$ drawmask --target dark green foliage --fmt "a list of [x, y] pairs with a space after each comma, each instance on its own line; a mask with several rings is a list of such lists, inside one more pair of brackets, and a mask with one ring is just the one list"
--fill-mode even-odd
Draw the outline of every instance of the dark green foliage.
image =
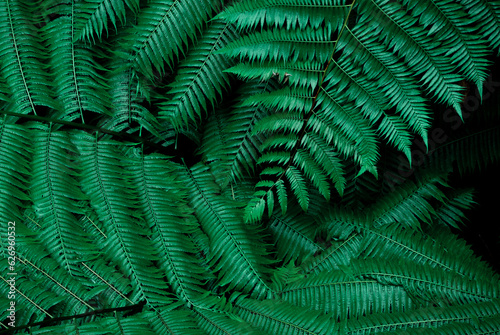
[[[59, 334], [454, 334], [494, 334], [500, 330], [500, 276], [456, 235], [475, 200], [473, 189], [455, 187], [458, 176], [499, 161], [498, 95], [487, 76], [500, 50], [500, 2], [483, 0], [440, 1], [332, 0], [150, 0], [6, 0], [0, 3], [0, 264], [0, 325], [6, 333]], [[434, 133], [449, 116], [472, 120], [437, 144]], [[477, 101], [488, 100], [482, 110], [467, 114], [468, 85], [475, 85]], [[12, 300], [16, 310], [15, 325], [8, 317]], [[415, 142], [430, 151], [416, 155]]]

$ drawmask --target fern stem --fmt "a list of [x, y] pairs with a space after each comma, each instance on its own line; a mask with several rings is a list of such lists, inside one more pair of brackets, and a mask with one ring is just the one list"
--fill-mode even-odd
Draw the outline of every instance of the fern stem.
[[48, 326], [51, 324], [61, 324], [62, 321], [84, 318], [91, 316], [112, 313], [124, 311], [131, 311], [135, 314], [141, 311], [145, 303], [144, 301], [137, 304], [129, 306], [96, 310], [90, 312], [74, 315], [60, 317], [54, 318], [49, 315], [51, 319], [46, 320], [12, 328], [12, 327], [5, 330], [0, 331], [0, 334], [12, 334], [19, 330], [33, 327], [42, 326]]
[[153, 142], [147, 140], [141, 136], [137, 136], [123, 132], [117, 132], [104, 128], [96, 126], [74, 122], [57, 119], [35, 115], [29, 115], [1, 110], [0, 114], [8, 115], [31, 120], [49, 123], [59, 124], [69, 126], [73, 128], [85, 130], [91, 130], [97, 133], [107, 134], [113, 136], [115, 136], [134, 143], [136, 142], [140, 142], [149, 146], [157, 149], [164, 150], [165, 147]]

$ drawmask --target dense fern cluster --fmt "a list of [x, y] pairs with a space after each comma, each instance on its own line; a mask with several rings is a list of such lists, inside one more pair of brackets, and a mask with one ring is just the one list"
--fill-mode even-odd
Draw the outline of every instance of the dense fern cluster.
[[[469, 171], [500, 159], [498, 105], [483, 111], [481, 118], [451, 135], [437, 148], [431, 135], [447, 106], [459, 118], [467, 118], [462, 107], [468, 85], [474, 85], [481, 100], [490, 68], [500, 50], [500, 2], [483, 0], [388, 1], [384, 0], [149, 0], [6, 0], [0, 2], [0, 214], [1, 253], [0, 294], [1, 333], [66, 334], [370, 334], [375, 333], [498, 334], [500, 327], [500, 276], [453, 233], [474, 202], [472, 189], [456, 189], [447, 181], [454, 170]], [[433, 150], [419, 161], [413, 143], [417, 140]]]

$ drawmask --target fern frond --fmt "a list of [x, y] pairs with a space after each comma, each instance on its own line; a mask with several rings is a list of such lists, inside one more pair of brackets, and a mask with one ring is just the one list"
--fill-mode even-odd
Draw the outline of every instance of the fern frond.
[[212, 11], [220, 4], [220, 0], [191, 0], [187, 1], [171, 0], [149, 1], [147, 6], [142, 8], [138, 15], [137, 24], [127, 29], [123, 34], [122, 51], [127, 51], [124, 60], [134, 67], [138, 73], [142, 74], [149, 78], [154, 78], [154, 70], [161, 74], [165, 73], [165, 64], [169, 68], [173, 68], [174, 63], [181, 55], [186, 53], [189, 41], [195, 39], [197, 33], [212, 15]]
[[220, 271], [220, 285], [229, 285], [229, 288], [237, 288], [256, 297], [264, 297], [270, 295], [270, 289], [267, 281], [268, 273], [267, 265], [272, 262], [265, 257], [266, 253], [264, 247], [258, 247], [258, 228], [243, 224], [242, 212], [237, 203], [222, 196], [218, 195], [218, 187], [215, 183], [206, 166], [199, 164], [188, 170], [183, 180], [188, 188], [190, 203], [194, 210], [203, 230], [208, 236], [210, 240], [210, 262], [214, 267], [215, 271]]
[[158, 256], [151, 240], [145, 238], [148, 234], [135, 212], [137, 205], [130, 186], [130, 175], [123, 167], [124, 163], [115, 147], [116, 143], [108, 141], [98, 141], [90, 135], [78, 134], [73, 138], [80, 154], [79, 161], [82, 170], [86, 171], [81, 180], [83, 190], [90, 200], [90, 204], [104, 224], [107, 239], [104, 248], [114, 262], [126, 276], [130, 276], [134, 285], [134, 291], [131, 300], [135, 302], [144, 299], [152, 306], [164, 305], [171, 302], [165, 290], [165, 283], [158, 269], [152, 265], [152, 261], [156, 261]]
[[195, 309], [194, 312], [196, 321], [201, 329], [207, 334], [211, 335], [234, 334], [239, 334], [260, 335], [263, 333], [258, 331], [242, 319], [233, 314], [219, 312], [206, 309]]
[[[72, 314], [78, 314], [94, 310], [94, 308], [87, 302], [101, 291], [103, 287], [86, 287], [79, 277], [73, 277], [68, 275], [65, 269], [59, 267], [58, 263], [50, 257], [48, 252], [32, 232], [26, 229], [25, 235], [16, 236], [16, 268], [17, 272], [24, 272], [27, 278], [37, 281], [40, 287], [57, 295], [65, 298], [64, 303], [59, 305], [59, 307], [52, 312], [59, 313], [63, 315]], [[31, 301], [29, 295], [26, 302], [36, 305], [36, 301]]]
[[459, 224], [462, 223], [462, 220], [465, 216], [463, 211], [471, 208], [475, 203], [473, 199], [473, 189], [465, 189], [463, 190], [459, 190], [447, 196], [447, 201], [440, 206], [441, 207], [436, 208], [435, 215], [438, 222], [440, 224], [456, 228], [459, 228]]
[[[366, 170], [376, 175], [375, 165], [379, 158], [377, 140], [375, 130], [371, 129], [369, 121], [356, 112], [356, 107], [352, 103], [338, 97], [332, 92], [327, 90], [328, 86], [325, 88], [321, 87], [316, 102], [319, 111], [313, 111], [311, 118], [308, 121], [308, 128], [312, 128], [317, 133], [329, 144], [334, 144], [339, 152], [348, 157], [353, 157], [356, 162], [361, 166], [362, 171]], [[333, 81], [328, 82], [333, 85]]]
[[277, 257], [285, 263], [298, 259], [299, 263], [304, 259], [312, 255], [317, 252], [323, 251], [323, 247], [315, 242], [315, 236], [317, 232], [317, 226], [312, 218], [296, 210], [291, 210], [285, 215], [278, 213], [270, 216], [268, 228], [273, 238], [277, 252]]
[[155, 334], [165, 334], [174, 333], [190, 335], [201, 335], [206, 334], [198, 326], [194, 318], [194, 313], [188, 310], [174, 309], [169, 306], [152, 311], [143, 312], [140, 317], [149, 321], [151, 329], [153, 330]]
[[261, 62], [267, 61], [284, 62], [315, 62], [324, 63], [328, 61], [336, 41], [333, 37], [334, 32], [327, 28], [319, 28], [315, 29], [308, 27], [303, 30], [292, 30], [280, 29], [266, 30], [243, 36], [238, 40], [231, 43], [220, 51], [223, 52], [230, 57], [234, 57], [243, 60]]
[[206, 269], [202, 267], [194, 256], [197, 250], [189, 235], [197, 226], [196, 220], [192, 215], [187, 203], [187, 193], [182, 191], [181, 183], [175, 179], [173, 168], [165, 156], [155, 155], [144, 156], [140, 153], [135, 153], [135, 157], [130, 163], [133, 183], [137, 191], [138, 198], [141, 199], [138, 204], [146, 224], [153, 233], [150, 237], [159, 256], [158, 266], [165, 274], [175, 294], [189, 304], [193, 304], [200, 295], [205, 293], [203, 287], [208, 278]]
[[52, 21], [44, 27], [45, 37], [50, 55], [49, 61], [54, 78], [55, 93], [61, 108], [53, 114], [53, 118], [70, 121], [80, 118], [84, 124], [83, 113], [89, 111], [106, 115], [110, 113], [107, 109], [110, 104], [106, 88], [105, 79], [98, 73], [99, 67], [93, 58], [91, 49], [78, 43], [74, 43], [75, 35], [75, 27], [73, 9], [74, 4], [70, 4], [56, 14], [61, 16]]
[[104, 31], [108, 36], [108, 21], [111, 22], [116, 31], [118, 21], [122, 26], [126, 23], [127, 6], [133, 13], [137, 13], [139, 10], [140, 0], [86, 0], [84, 1], [76, 1], [74, 10], [76, 18], [75, 23], [75, 41], [82, 40], [91, 42], [95, 42], [96, 38], [101, 41]]
[[6, 124], [0, 121], [0, 166], [3, 172], [0, 177], [0, 220], [4, 223], [0, 225], [2, 256], [7, 258], [7, 242], [9, 222], [22, 222], [22, 213], [25, 205], [24, 202], [30, 199], [27, 193], [28, 182], [27, 178], [30, 172], [28, 157], [32, 154], [31, 139], [25, 127], [17, 125]]
[[480, 35], [487, 39], [493, 49], [497, 49], [497, 54], [500, 53], [500, 49], [498, 49], [500, 45], [500, 3], [497, 1], [471, 0], [465, 0], [460, 2], [464, 7], [465, 11], [469, 14], [472, 19], [474, 19], [479, 26], [479, 31]]
[[355, 276], [367, 279], [374, 279], [382, 284], [397, 285], [401, 286], [415, 298], [434, 303], [440, 306], [446, 306], [452, 304], [460, 304], [476, 302], [490, 301], [498, 297], [500, 290], [500, 286], [498, 282], [494, 283], [487, 279], [479, 279], [477, 278], [473, 281], [464, 278], [453, 272], [446, 271], [428, 266], [416, 264], [401, 260], [392, 262], [388, 262], [383, 259], [374, 258], [369, 260], [351, 262], [349, 268]]
[[83, 209], [78, 205], [85, 198], [78, 186], [76, 179], [77, 173], [73, 161], [69, 161], [66, 157], [76, 155], [76, 150], [72, 144], [67, 133], [53, 131], [48, 127], [41, 127], [33, 131], [33, 143], [32, 172], [30, 184], [30, 194], [35, 212], [36, 219], [41, 227], [40, 239], [53, 258], [68, 274], [85, 282], [84, 275], [79, 267], [79, 263], [95, 257], [98, 253], [91, 244], [89, 237], [78, 224], [77, 216], [83, 214]]
[[[488, 321], [498, 319], [500, 312], [500, 305], [498, 300], [494, 300], [496, 301], [477, 304], [468, 304], [459, 306], [428, 308], [414, 310], [402, 313], [384, 314], [376, 314], [356, 319], [349, 319], [340, 323], [339, 327], [342, 334], [351, 335], [372, 334], [383, 333], [395, 331], [399, 334], [404, 334], [404, 331], [413, 329], [418, 330], [422, 333], [426, 333], [434, 328], [443, 326], [454, 323], [464, 323], [474, 325], [481, 324], [482, 320]], [[467, 325], [463, 329], [470, 329]]]
[[[455, 162], [461, 175], [462, 174], [478, 170], [480, 171], [493, 162], [500, 162], [500, 152], [498, 144], [500, 141], [500, 127], [495, 125], [489, 128], [477, 131], [461, 136], [438, 147], [434, 153], [429, 156], [429, 167], [436, 167], [442, 169], [449, 169]], [[478, 146], [481, 146], [483, 150], [477, 151]]]
[[266, 333], [273, 334], [331, 334], [335, 327], [332, 319], [328, 316], [322, 313], [304, 308], [297, 307], [285, 302], [274, 300], [265, 300], [261, 301], [249, 299], [241, 299], [235, 303], [237, 314], [256, 328], [260, 329]]
[[281, 84], [288, 84], [293, 87], [314, 89], [318, 85], [323, 73], [323, 65], [316, 62], [298, 62], [291, 63], [275, 61], [276, 62], [259, 62], [258, 65], [254, 62], [250, 63], [240, 63], [224, 71], [227, 72], [237, 74], [239, 78], [247, 80], [259, 80], [265, 82], [269, 81], [272, 78], [276, 78]]
[[340, 204], [345, 207], [356, 209], [356, 208], [363, 209], [373, 202], [374, 197], [379, 196], [381, 189], [381, 178], [377, 179], [371, 174], [366, 174], [358, 175], [359, 167], [352, 162], [347, 162], [345, 170], [346, 172], [344, 177], [346, 181]]
[[396, 55], [385, 50], [384, 46], [379, 43], [375, 35], [367, 34], [362, 24], [357, 24], [351, 31], [348, 27], [345, 33], [339, 43], [339, 47], [348, 55], [345, 57], [353, 62], [362, 70], [358, 75], [364, 76], [373, 81], [376, 89], [383, 93], [388, 103], [387, 108], [395, 108], [409, 127], [427, 141], [427, 132], [430, 126], [431, 116], [428, 107], [428, 102], [420, 91], [417, 80], [413, 78], [411, 70], [405, 64], [400, 64], [401, 60]]
[[351, 276], [345, 274], [341, 271], [329, 271], [319, 273], [313, 276], [298, 280], [287, 286], [280, 293], [281, 299], [298, 306], [305, 307], [327, 313], [337, 320], [344, 320], [374, 313], [390, 313], [410, 310], [419, 304], [414, 302], [411, 297], [401, 286], [385, 285], [371, 279], [356, 279]]
[[325, 271], [330, 271], [338, 269], [343, 266], [347, 265], [354, 259], [358, 257], [362, 250], [362, 236], [355, 233], [344, 240], [335, 242], [327, 249], [314, 258], [310, 259], [302, 265], [304, 272], [309, 273], [313, 272], [318, 273]]
[[443, 173], [434, 175], [429, 173], [419, 178], [416, 183], [409, 180], [402, 184], [397, 192], [393, 192], [382, 198], [372, 206], [374, 215], [374, 226], [382, 226], [395, 221], [405, 226], [415, 229], [420, 229], [422, 223], [431, 223], [431, 217], [435, 211], [430, 202], [432, 200], [444, 201], [445, 197], [444, 193], [439, 189], [439, 185], [447, 185]]
[[[51, 317], [55, 316], [51, 312], [51, 308], [64, 301], [66, 297], [60, 295], [58, 296], [55, 292], [48, 290], [41, 285], [40, 281], [36, 280], [31, 280], [22, 274], [15, 277], [15, 283], [16, 309], [23, 311], [16, 316], [16, 321], [20, 324], [25, 324], [31, 321], [37, 322], [42, 320], [46, 317]], [[0, 290], [3, 296], [8, 297], [10, 289], [10, 284], [13, 284], [11, 276], [0, 276]], [[4, 269], [8, 269], [7, 258], [0, 260]]]
[[36, 19], [32, 13], [31, 3], [21, 0], [8, 0], [0, 2], [0, 34], [4, 37], [0, 39], [0, 57], [1, 63], [0, 70], [10, 91], [13, 104], [11, 111], [22, 114], [37, 113], [37, 106], [44, 106], [56, 109], [57, 105], [52, 98], [50, 81], [44, 65], [46, 55], [41, 44], [41, 38], [35, 26]]
[[424, 6], [406, 1], [405, 3], [408, 7], [410, 13], [415, 12], [419, 18], [422, 17], [421, 23], [425, 28], [429, 28], [430, 32], [436, 40], [447, 46], [449, 50], [444, 54], [458, 69], [467, 79], [475, 83], [481, 97], [483, 84], [487, 76], [487, 69], [489, 65], [487, 57], [490, 53], [486, 44], [481, 35], [476, 34], [478, 18], [474, 18], [467, 14], [461, 4], [444, 1], [434, 1]]
[[[458, 241], [441, 241], [431, 237], [437, 234], [428, 234], [405, 229], [397, 225], [393, 225], [382, 229], [370, 229], [364, 230], [365, 237], [361, 248], [362, 250], [362, 258], [405, 259], [415, 263], [439, 268], [448, 271], [457, 273], [472, 280], [483, 278], [494, 278], [492, 271], [486, 267], [475, 257], [473, 256], [468, 248]], [[442, 231], [440, 235], [445, 235]]]
[[98, 126], [118, 132], [126, 131], [129, 132], [141, 132], [138, 128], [142, 127], [158, 138], [162, 137], [159, 132], [161, 128], [160, 124], [155, 115], [147, 108], [142, 103], [148, 98], [141, 93], [145, 90], [140, 88], [142, 84], [137, 76], [132, 69], [124, 68], [119, 58], [114, 58], [108, 66], [110, 70], [107, 77], [107, 82], [109, 86], [110, 104], [111, 108], [108, 111], [110, 115], [101, 119]]
[[127, 297], [132, 293], [132, 284], [129, 278], [125, 277], [114, 268], [112, 264], [107, 263], [101, 259], [97, 258], [86, 262], [81, 262], [81, 269], [84, 274], [94, 285], [102, 288], [100, 295], [102, 298], [100, 308], [121, 307], [134, 304], [134, 302]]
[[404, 60], [417, 76], [421, 77], [421, 82], [438, 102], [442, 102], [452, 106], [461, 115], [460, 105], [461, 97], [460, 88], [457, 84], [462, 78], [454, 72], [454, 66], [451, 62], [449, 57], [445, 55], [448, 49], [440, 48], [440, 44], [432, 40], [425, 30], [417, 29], [419, 17], [411, 17], [402, 4], [384, 1], [371, 1], [363, 2], [359, 9], [361, 16], [360, 21], [363, 25], [365, 34], [376, 36], [378, 40], [382, 42], [386, 49], [390, 49]]
[[281, 1], [277, 3], [271, 0], [256, 2], [250, 0], [246, 0], [234, 4], [226, 9], [217, 16], [236, 25], [240, 30], [249, 29], [255, 29], [261, 27], [296, 29], [310, 26], [314, 28], [325, 26], [332, 30], [339, 30], [344, 23], [344, 19], [350, 6], [345, 1], [333, 0], [321, 1], [323, 0], [309, 0], [305, 1], [289, 0]]
[[254, 134], [253, 130], [255, 126], [263, 117], [269, 113], [266, 109], [258, 107], [249, 106], [244, 103], [246, 97], [267, 91], [273, 86], [262, 83], [250, 82], [242, 84], [242, 87], [236, 91], [238, 97], [234, 102], [230, 110], [220, 110], [206, 122], [203, 139], [199, 152], [206, 161], [217, 166], [217, 169], [223, 177], [220, 185], [224, 190], [231, 181], [235, 182], [241, 180], [246, 176], [253, 174], [259, 155], [261, 146], [265, 136], [261, 134]]
[[170, 89], [167, 93], [167, 101], [159, 104], [159, 113], [160, 117], [169, 121], [177, 128], [183, 128], [188, 124], [188, 120], [196, 122], [202, 119], [204, 113], [213, 108], [217, 101], [229, 87], [231, 77], [223, 71], [232, 65], [232, 61], [221, 54], [215, 52], [236, 38], [234, 27], [221, 21], [213, 21], [211, 25], [203, 32], [202, 36], [188, 53], [186, 58], [180, 63], [174, 81], [169, 85]]
[[136, 315], [125, 317], [118, 315], [107, 317], [99, 320], [99, 326], [106, 331], [108, 331], [112, 334], [135, 334], [154, 335], [156, 334], [150, 327], [148, 320]]

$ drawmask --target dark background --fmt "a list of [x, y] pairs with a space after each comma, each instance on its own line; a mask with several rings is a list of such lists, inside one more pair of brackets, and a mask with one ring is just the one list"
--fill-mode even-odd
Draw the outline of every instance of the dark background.
[[[477, 203], [473, 208], [465, 213], [467, 218], [461, 230], [456, 232], [470, 244], [477, 255], [487, 261], [500, 275], [500, 162], [489, 164], [482, 168], [461, 176], [456, 171], [452, 176], [451, 180], [456, 186], [472, 187], [476, 190], [474, 199]], [[500, 125], [500, 58], [492, 58], [493, 65], [491, 69], [490, 95], [486, 97], [486, 88], [484, 92], [485, 97], [482, 102], [481, 106], [471, 112], [470, 119], [466, 119], [464, 123], [464, 132], [468, 126], [472, 127], [479, 123], [481, 129], [494, 127]], [[480, 153], [489, 150], [500, 150], [500, 143], [486, 143], [490, 148], [476, 148]], [[489, 119], [485, 123], [483, 118], [486, 114], [497, 116]], [[478, 94], [475, 90], [471, 89], [468, 94]], [[499, 151], [496, 157], [500, 156]]]

